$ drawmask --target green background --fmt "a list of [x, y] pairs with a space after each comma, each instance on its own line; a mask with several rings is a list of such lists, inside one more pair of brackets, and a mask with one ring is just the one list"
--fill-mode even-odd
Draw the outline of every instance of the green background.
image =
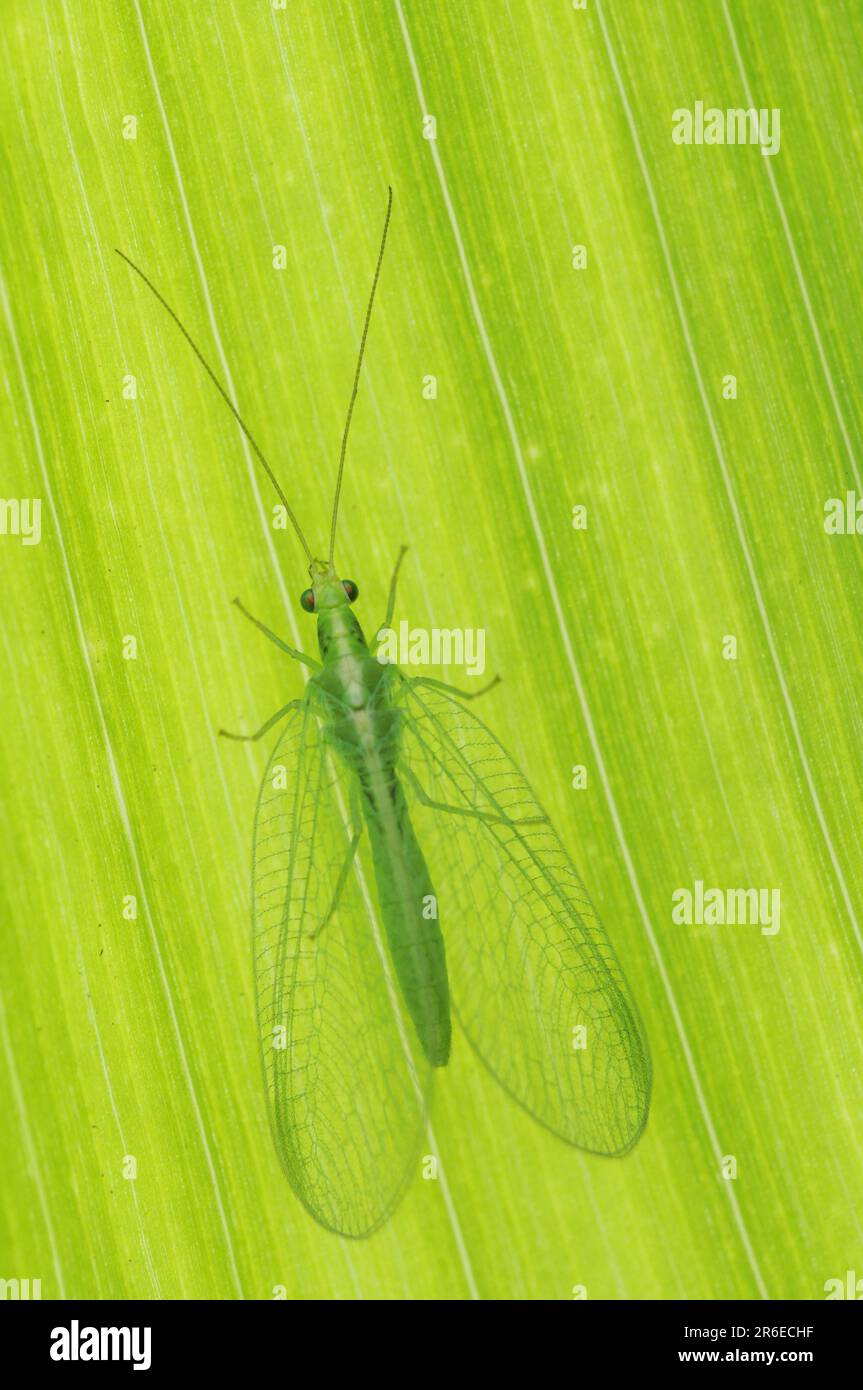
[[[0, 1277], [41, 1278], [43, 1297], [290, 1298], [569, 1298], [578, 1284], [593, 1298], [824, 1297], [824, 1281], [863, 1269], [862, 1210], [860, 537], [825, 535], [822, 505], [860, 480], [862, 7], [833, 0], [586, 0], [509, 0], [319, 3], [13, 0], [2, 17], [2, 495], [43, 497], [42, 543], [0, 537], [2, 595], [2, 1232]], [[585, 1158], [547, 1135], [498, 1091], [461, 1038], [438, 1085], [432, 1119], [443, 1178], [416, 1182], [390, 1224], [368, 1242], [344, 1242], [319, 1230], [291, 1194], [270, 1145], [253, 1022], [248, 910], [253, 801], [268, 748], [220, 742], [219, 725], [253, 728], [301, 688], [299, 672], [228, 606], [235, 594], [291, 641], [315, 640], [297, 600], [307, 576], [297, 541], [267, 525], [272, 501], [234, 424], [168, 319], [111, 250], [119, 245], [145, 267], [227, 378], [318, 549], [325, 538], [338, 445], [388, 184], [395, 190], [393, 225], [353, 428], [339, 542], [340, 569], [360, 583], [359, 618], [378, 619], [398, 544], [409, 543], [398, 612], [414, 625], [485, 627], [490, 667], [505, 678], [481, 713], [527, 773], [570, 847], [638, 998], [654, 1056], [655, 1092], [647, 1133], [625, 1161]], [[695, 881], [781, 889], [781, 932], [672, 925], [671, 894]], [[781, 152], [673, 145], [671, 112], [694, 104], [780, 108]], [[572, 269], [572, 245], [587, 246], [587, 269]], [[423, 114], [437, 118], [437, 142], [423, 139]], [[587, 767], [587, 789], [572, 790], [573, 765]], [[738, 399], [722, 399], [727, 373], [738, 377]]]

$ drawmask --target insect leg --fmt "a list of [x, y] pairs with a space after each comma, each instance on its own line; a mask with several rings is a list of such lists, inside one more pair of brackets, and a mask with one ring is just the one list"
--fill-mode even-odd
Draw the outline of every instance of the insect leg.
[[464, 691], [450, 684], [428, 677], [405, 678], [411, 685], [432, 687], [464, 700], [474, 699], [490, 690], [502, 681], [500, 675], [496, 675], [493, 679], [478, 690], [470, 692]]
[[[390, 628], [395, 608], [397, 581], [402, 562], [408, 546], [402, 545], [399, 552], [390, 584], [386, 614], [384, 621], [374, 631], [379, 632], [384, 628]], [[379, 644], [376, 638], [372, 650], [373, 654]]]
[[289, 702], [272, 716], [253, 734], [240, 734], [232, 733], [222, 728], [218, 731], [219, 735], [236, 741], [257, 741], [267, 733], [272, 727], [283, 719], [290, 711], [304, 703], [302, 699], [296, 699]]
[[238, 598], [234, 598], [233, 603], [244, 616], [245, 616], [262, 632], [283, 651], [293, 658], [317, 670], [322, 669], [319, 662], [305, 654], [289, 646], [270, 629], [247, 610]]
[[317, 937], [324, 929], [336, 911], [344, 886], [353, 863], [362, 833], [363, 821], [359, 805], [359, 797], [354, 795], [354, 788], [352, 788], [352, 806], [354, 826], [344, 862], [337, 881], [330, 906], [325, 916], [317, 927], [307, 934], [312, 938]]
[[401, 766], [400, 771], [412, 785], [421, 803], [430, 809], [456, 815], [473, 817], [487, 824], [502, 824], [513, 827], [520, 827], [528, 825], [548, 823], [548, 816], [535, 816], [516, 819], [467, 807], [454, 806], [434, 799], [428, 795], [416, 776], [408, 766]]

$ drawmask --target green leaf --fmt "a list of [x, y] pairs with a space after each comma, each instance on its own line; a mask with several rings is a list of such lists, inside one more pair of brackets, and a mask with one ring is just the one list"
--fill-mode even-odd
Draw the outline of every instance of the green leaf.
[[[823, 1298], [825, 1282], [859, 1268], [861, 919], [860, 536], [826, 533], [824, 503], [862, 490], [859, 363], [862, 359], [858, 120], [863, 20], [858, 7], [756, 0], [491, 4], [361, 3], [56, 5], [11, 3], [0, 38], [3, 67], [0, 231], [3, 499], [41, 498], [41, 541], [24, 545], [8, 505], [0, 545], [4, 672], [0, 754], [3, 873], [1, 1278], [40, 1279], [43, 1298], [561, 1298]], [[388, 183], [394, 187], [393, 224], [355, 412], [340, 522], [339, 557], [368, 628], [381, 614], [398, 545], [408, 542], [398, 613], [415, 627], [484, 628], [490, 672], [503, 675], [481, 715], [528, 777], [575, 861], [636, 996], [654, 1061], [654, 1097], [645, 1135], [624, 1160], [582, 1156], [541, 1129], [496, 1086], [456, 1029], [451, 1063], [438, 1079], [428, 1151], [437, 1155], [377, 1236], [349, 1243], [320, 1230], [289, 1191], [271, 1142], [256, 1043], [249, 917], [252, 811], [269, 748], [220, 741], [219, 726], [252, 729], [303, 689], [297, 669], [236, 614], [234, 595], [291, 643], [314, 649], [313, 621], [299, 606], [307, 565], [293, 535], [272, 526], [274, 500], [239, 431], [174, 326], [112, 249], [132, 255], [177, 310], [235, 396], [317, 550], [326, 542], [339, 444]], [[781, 148], [673, 143], [673, 112], [695, 105], [781, 111]], [[673, 922], [673, 893], [708, 887], [779, 890], [781, 929]]]

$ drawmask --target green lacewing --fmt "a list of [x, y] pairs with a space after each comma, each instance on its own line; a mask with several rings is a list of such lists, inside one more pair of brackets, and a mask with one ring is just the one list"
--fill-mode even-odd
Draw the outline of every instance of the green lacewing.
[[[379, 660], [354, 614], [359, 587], [335, 568], [335, 542], [347, 443], [392, 211], [391, 188], [340, 450], [327, 559], [313, 553], [277, 477], [229, 395], [174, 311], [138, 266], [118, 251], [170, 315], [231, 411], [279, 498], [309, 562], [309, 581], [299, 605], [317, 618], [317, 659], [290, 646], [238, 603], [242, 612], [287, 656], [311, 670], [304, 690], [247, 737], [256, 740], [281, 727], [258, 794], [253, 849], [253, 951], [259, 1034], [272, 1132], [278, 1156], [295, 1193], [318, 1223], [342, 1236], [368, 1236], [389, 1217], [418, 1169], [433, 1080], [463, 1036], [501, 1087], [542, 1125], [573, 1146], [597, 1154], [622, 1156], [637, 1142], [646, 1122], [652, 1081], [648, 1046], [631, 992], [572, 861], [521, 771], [469, 705], [475, 697], [433, 678], [407, 676], [397, 665]], [[382, 632], [393, 620], [403, 546], [393, 574]]]

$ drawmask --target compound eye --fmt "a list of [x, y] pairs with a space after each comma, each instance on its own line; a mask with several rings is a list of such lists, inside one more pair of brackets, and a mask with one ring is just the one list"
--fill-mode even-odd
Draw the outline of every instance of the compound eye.
[[358, 585], [352, 580], [343, 580], [343, 586], [347, 597], [350, 603], [352, 603], [358, 598]]
[[300, 600], [301, 605], [304, 610], [311, 613], [315, 611], [315, 598], [313, 589], [309, 588], [302, 593]]

